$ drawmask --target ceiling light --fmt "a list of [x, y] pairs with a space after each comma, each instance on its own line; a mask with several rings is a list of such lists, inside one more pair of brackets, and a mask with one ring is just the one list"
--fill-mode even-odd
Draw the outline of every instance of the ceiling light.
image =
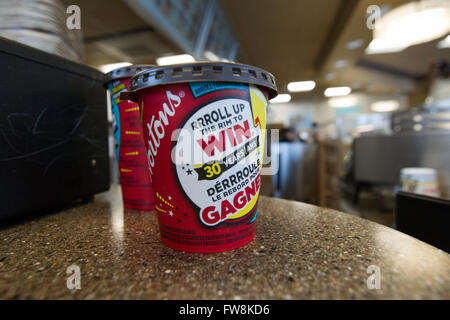
[[324, 91], [324, 95], [327, 97], [344, 96], [350, 94], [351, 90], [351, 88], [347, 86], [343, 86], [345, 87], [332, 87], [328, 88]]
[[382, 46], [391, 50], [390, 53], [395, 48], [400, 51], [407, 47], [418, 44], [427, 42], [441, 37], [447, 34], [450, 30], [450, 2], [441, 0], [422, 0], [408, 3], [392, 10], [383, 15], [376, 24], [373, 34], [373, 38], [379, 42], [370, 45], [379, 48]]
[[354, 96], [349, 96], [347, 97], [337, 97], [331, 98], [328, 100], [328, 104], [332, 107], [337, 108], [344, 108], [353, 106], [357, 105], [358, 101], [358, 99]]
[[315, 88], [316, 84], [315, 81], [301, 81], [297, 82], [290, 82], [287, 86], [288, 91], [291, 92], [304, 92], [311, 91]]
[[132, 63], [126, 62], [121, 62], [119, 63], [107, 64], [99, 66], [98, 69], [100, 69], [103, 73], [107, 73], [115, 69], [132, 65]]
[[391, 112], [397, 110], [399, 107], [399, 102], [396, 100], [386, 100], [382, 101], [378, 101], [371, 104], [371, 110], [375, 112]]
[[286, 103], [290, 101], [291, 100], [291, 96], [288, 94], [279, 94], [278, 96], [270, 100], [271, 103]]
[[355, 50], [359, 48], [364, 44], [364, 40], [360, 39], [356, 39], [356, 40], [351, 41], [346, 44], [346, 46], [348, 50]]
[[348, 61], [346, 60], [339, 60], [335, 62], [335, 67], [337, 68], [341, 68], [345, 67], [348, 63]]
[[156, 63], [159, 65], [167, 65], [183, 63], [195, 62], [195, 61], [194, 57], [188, 54], [181, 54], [183, 55], [178, 55], [170, 56], [160, 57], [156, 59]]
[[448, 36], [439, 42], [438, 41], [437, 48], [441, 49], [446, 48], [450, 48], [450, 35], [448, 35]]
[[220, 59], [217, 55], [210, 51], [205, 51], [204, 54], [205, 58], [206, 58], [211, 61], [219, 61]]
[[408, 47], [404, 45], [394, 44], [390, 43], [381, 39], [373, 39], [365, 50], [366, 55], [367, 54], [376, 54], [389, 53], [398, 52], [402, 51]]

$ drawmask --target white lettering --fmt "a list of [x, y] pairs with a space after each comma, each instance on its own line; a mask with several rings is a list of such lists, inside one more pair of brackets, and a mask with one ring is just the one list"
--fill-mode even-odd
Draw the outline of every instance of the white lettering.
[[166, 95], [169, 103], [164, 102], [162, 106], [162, 110], [158, 112], [159, 119], [155, 121], [155, 116], [152, 116], [150, 123], [147, 123], [148, 134], [150, 138], [147, 140], [148, 146], [148, 150], [147, 154], [150, 172], [153, 173], [152, 169], [153, 169], [155, 162], [155, 157], [156, 157], [161, 140], [165, 137], [165, 127], [169, 125], [169, 117], [174, 117], [176, 110], [175, 110], [181, 103], [181, 98], [176, 95], [172, 94], [170, 91], [166, 91]]

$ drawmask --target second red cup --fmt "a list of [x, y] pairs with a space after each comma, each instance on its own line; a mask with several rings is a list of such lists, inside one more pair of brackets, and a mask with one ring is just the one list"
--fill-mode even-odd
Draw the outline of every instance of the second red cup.
[[118, 163], [124, 207], [127, 208], [141, 210], [155, 210], [151, 177], [148, 170], [145, 147], [142, 132], [139, 105], [131, 101], [120, 99], [120, 93], [129, 89], [130, 80], [132, 76], [141, 71], [147, 70], [153, 66], [130, 66], [116, 69], [106, 74], [105, 79], [105, 83], [110, 93], [113, 118], [113, 127], [116, 151], [116, 155]]

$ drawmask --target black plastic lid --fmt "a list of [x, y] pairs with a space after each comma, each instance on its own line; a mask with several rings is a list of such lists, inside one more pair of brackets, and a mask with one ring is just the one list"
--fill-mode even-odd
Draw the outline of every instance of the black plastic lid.
[[154, 67], [154, 65], [132, 65], [130, 66], [117, 68], [105, 74], [104, 79], [104, 83], [106, 84], [114, 80], [130, 77], [130, 78], [137, 74], [137, 73], [150, 69]]
[[277, 89], [274, 76], [265, 70], [247, 65], [221, 62], [193, 62], [195, 63], [179, 64], [156, 67], [139, 73], [132, 77], [129, 92], [124, 92], [125, 97], [131, 100], [135, 100], [133, 93], [142, 89], [159, 85], [188, 82], [217, 81], [245, 83], [266, 87], [269, 93], [269, 100], [277, 96]]

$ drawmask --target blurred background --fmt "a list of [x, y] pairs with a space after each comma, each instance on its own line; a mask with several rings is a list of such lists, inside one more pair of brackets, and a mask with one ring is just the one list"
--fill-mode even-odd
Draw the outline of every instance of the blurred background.
[[[268, 129], [275, 129], [267, 148], [273, 175], [264, 176], [261, 194], [306, 202], [336, 209], [390, 226], [394, 223], [393, 213], [395, 192], [402, 188], [401, 169], [409, 167], [432, 168], [433, 196], [450, 197], [450, 86], [448, 61], [450, 57], [450, 1], [360, 0], [96, 0], [0, 0], [0, 35], [96, 68], [104, 72], [131, 64], [167, 64], [206, 60], [218, 60], [245, 63], [266, 69], [275, 75], [280, 95], [269, 104]], [[68, 10], [71, 5], [78, 6], [81, 16], [81, 29], [67, 29], [67, 20], [76, 10]]]

